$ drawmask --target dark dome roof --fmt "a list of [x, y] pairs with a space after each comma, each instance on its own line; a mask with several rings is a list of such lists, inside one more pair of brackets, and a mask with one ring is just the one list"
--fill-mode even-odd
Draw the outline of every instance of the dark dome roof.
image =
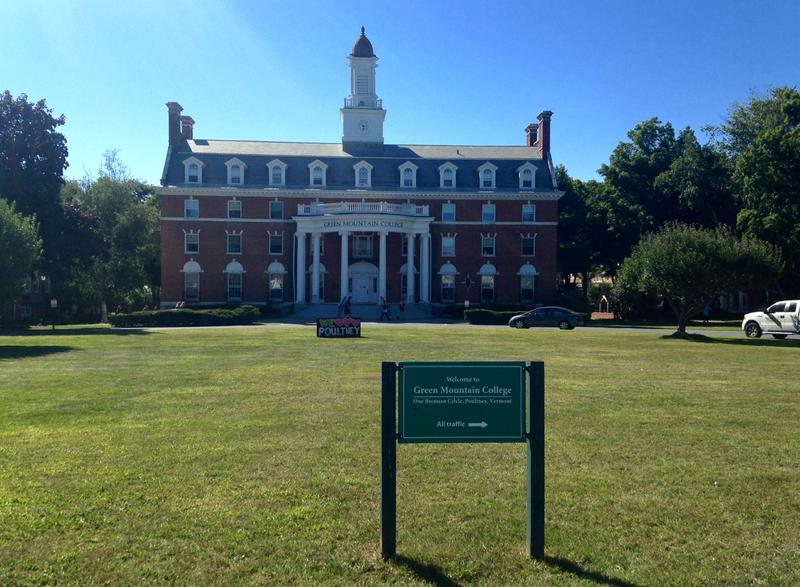
[[375, 57], [374, 51], [371, 43], [365, 35], [365, 30], [363, 26], [361, 28], [361, 34], [354, 45], [351, 54], [352, 57], [365, 58], [370, 58]]

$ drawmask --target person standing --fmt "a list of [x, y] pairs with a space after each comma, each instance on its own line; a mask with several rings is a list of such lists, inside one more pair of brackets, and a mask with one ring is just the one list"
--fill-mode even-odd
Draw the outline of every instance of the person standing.
[[388, 303], [386, 299], [382, 297], [381, 299], [382, 301], [382, 312], [379, 320], [382, 321], [387, 320], [385, 321], [390, 321], [389, 310], [389, 308]]

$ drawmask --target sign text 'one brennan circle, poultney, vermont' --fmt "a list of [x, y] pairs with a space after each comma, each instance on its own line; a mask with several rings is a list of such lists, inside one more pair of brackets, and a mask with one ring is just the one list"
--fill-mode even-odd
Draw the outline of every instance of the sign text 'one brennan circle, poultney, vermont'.
[[446, 362], [400, 362], [399, 442], [525, 442], [525, 362], [476, 362], [470, 363]]

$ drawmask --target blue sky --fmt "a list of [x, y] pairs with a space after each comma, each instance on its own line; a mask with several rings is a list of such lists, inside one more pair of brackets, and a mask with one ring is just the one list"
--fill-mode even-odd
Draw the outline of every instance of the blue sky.
[[348, 91], [347, 56], [363, 23], [379, 57], [378, 92], [388, 112], [384, 130], [386, 142], [436, 144], [523, 144], [525, 127], [543, 109], [553, 110], [552, 147], [555, 162], [565, 164], [573, 176], [589, 180], [630, 128], [653, 115], [680, 127], [720, 123], [733, 103], [774, 86], [800, 84], [800, 1], [587, 2], [373, 1], [214, 2], [137, 0], [120, 2], [4, 0], [0, 28], [0, 88], [46, 101], [56, 114], [65, 114], [70, 166], [65, 175], [75, 179], [97, 169], [103, 151], [116, 148], [134, 176], [154, 183], [160, 179], [167, 144], [166, 101], [178, 101], [195, 120], [196, 138], [338, 142], [342, 136], [338, 109]]

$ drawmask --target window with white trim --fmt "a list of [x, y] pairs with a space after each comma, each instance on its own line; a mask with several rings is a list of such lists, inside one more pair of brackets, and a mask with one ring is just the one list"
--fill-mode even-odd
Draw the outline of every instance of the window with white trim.
[[197, 302], [200, 298], [199, 294], [200, 290], [200, 272], [194, 271], [184, 272], [184, 295], [183, 299], [188, 302]]
[[373, 166], [365, 161], [361, 161], [353, 166], [355, 175], [355, 187], [362, 188], [367, 188], [371, 187], [371, 173]]
[[202, 176], [204, 163], [196, 157], [192, 156], [182, 161], [185, 171], [185, 183], [190, 184], [200, 184], [204, 181]]
[[441, 240], [441, 257], [454, 257], [456, 253], [456, 239], [455, 235], [442, 235]]
[[239, 272], [227, 272], [227, 302], [242, 302], [243, 280], [243, 273]]
[[479, 176], [479, 185], [480, 189], [494, 189], [496, 186], [496, 172], [498, 167], [489, 162], [487, 162], [476, 168]]
[[284, 203], [281, 201], [271, 201], [269, 204], [269, 219], [283, 219], [284, 215]]
[[405, 188], [416, 188], [416, 178], [418, 167], [410, 161], [407, 161], [398, 167], [400, 173], [400, 187]]
[[228, 218], [233, 219], [238, 219], [242, 217], [242, 201], [234, 199], [227, 202], [227, 212]]
[[481, 275], [481, 303], [489, 303], [494, 302], [495, 296], [495, 275]]
[[456, 174], [457, 168], [454, 164], [447, 162], [437, 167], [440, 174], [440, 188], [444, 188], [448, 189], [456, 187]]
[[527, 203], [522, 205], [522, 223], [535, 223], [535, 216], [536, 208], [534, 204]]
[[527, 162], [517, 168], [517, 170], [519, 181], [519, 189], [530, 190], [535, 189], [535, 180], [536, 166], [529, 162]]
[[270, 302], [282, 302], [284, 297], [284, 273], [271, 273], [268, 275], [269, 285], [269, 290], [268, 294]]
[[245, 163], [239, 159], [235, 157], [226, 161], [225, 164], [227, 168], [227, 183], [230, 185], [240, 185], [244, 183], [244, 171], [247, 167]]
[[441, 275], [441, 299], [442, 303], [455, 303], [455, 275]]
[[482, 222], [486, 224], [491, 224], [496, 222], [496, 208], [495, 204], [490, 203], [486, 203], [482, 205]]
[[192, 199], [184, 200], [184, 218], [199, 218], [199, 200]]
[[481, 235], [481, 255], [484, 257], [495, 257], [496, 241], [496, 235]]
[[184, 233], [184, 252], [188, 254], [189, 253], [199, 253], [199, 232], [189, 231]]
[[286, 171], [288, 166], [280, 160], [274, 159], [267, 164], [269, 175], [269, 186], [284, 186], [286, 182]]
[[534, 301], [535, 275], [531, 274], [527, 274], [523, 275], [520, 275], [520, 301], [523, 303], [529, 303]]
[[372, 235], [363, 235], [355, 234], [353, 237], [353, 256], [356, 258], [368, 258], [372, 257]]
[[274, 234], [270, 233], [269, 236], [269, 255], [283, 255], [283, 234], [275, 233]]
[[531, 257], [535, 256], [535, 235], [521, 235], [521, 255], [527, 257]]
[[308, 165], [309, 169], [310, 186], [315, 187], [326, 187], [326, 177], [327, 165], [321, 161], [315, 160]]
[[456, 221], [456, 207], [455, 203], [442, 203], [442, 222], [447, 223], [452, 223]]
[[242, 250], [242, 237], [241, 233], [227, 233], [227, 254], [240, 254]]

